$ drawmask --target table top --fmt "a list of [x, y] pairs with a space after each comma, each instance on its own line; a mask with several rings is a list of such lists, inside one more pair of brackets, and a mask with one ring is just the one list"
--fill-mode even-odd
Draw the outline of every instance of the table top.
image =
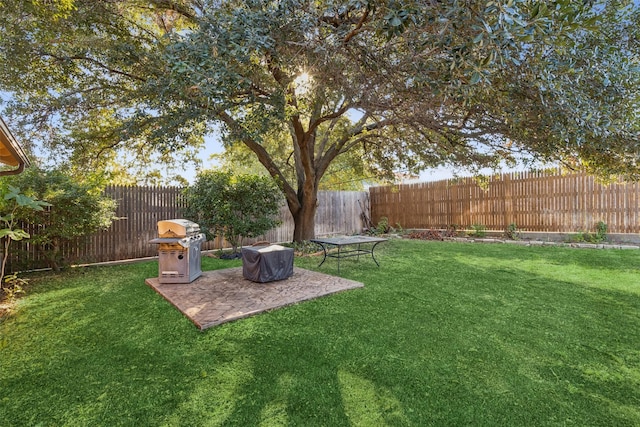
[[293, 248], [284, 247], [284, 246], [274, 244], [272, 245], [250, 246], [241, 247], [243, 251], [249, 251], [263, 253], [283, 251], [289, 251], [293, 252]]
[[310, 241], [322, 244], [326, 244], [338, 246], [350, 245], [351, 244], [371, 243], [387, 241], [387, 238], [374, 237], [368, 236], [341, 236], [343, 237], [322, 238], [310, 239]]

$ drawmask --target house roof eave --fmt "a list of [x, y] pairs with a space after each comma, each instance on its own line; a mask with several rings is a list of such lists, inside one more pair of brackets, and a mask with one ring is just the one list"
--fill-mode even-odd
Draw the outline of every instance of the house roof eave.
[[15, 169], [0, 170], [0, 176], [7, 175], [17, 174], [23, 171], [25, 167], [29, 166], [30, 162], [23, 149], [18, 143], [10, 131], [4, 120], [0, 117], [0, 163], [15, 167]]

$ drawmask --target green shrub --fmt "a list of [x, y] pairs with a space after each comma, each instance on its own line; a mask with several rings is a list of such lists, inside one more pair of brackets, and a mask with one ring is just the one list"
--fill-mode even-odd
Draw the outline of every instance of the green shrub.
[[2, 244], [3, 253], [0, 270], [0, 290], [3, 289], [8, 293], [14, 294], [20, 292], [24, 280], [18, 279], [16, 274], [5, 277], [5, 270], [11, 243], [14, 241], [18, 241], [32, 237], [28, 233], [19, 226], [22, 219], [18, 213], [28, 211], [28, 210], [41, 211], [50, 204], [24, 195], [20, 189], [2, 182], [0, 189], [0, 222], [0, 240]]
[[376, 236], [379, 235], [389, 233], [391, 230], [391, 226], [390, 228], [388, 217], [384, 216], [382, 216], [378, 222], [378, 224], [374, 227], [367, 230], [368, 234]]
[[483, 238], [481, 237], [486, 237], [487, 233], [486, 230], [486, 226], [485, 226], [481, 224], [474, 224], [471, 226], [472, 230], [469, 234], [469, 236], [474, 237]]
[[30, 240], [44, 256], [51, 268], [57, 271], [68, 262], [61, 257], [61, 246], [66, 245], [73, 245], [78, 243], [76, 239], [108, 228], [115, 219], [116, 201], [102, 195], [102, 188], [91, 183], [78, 181], [59, 170], [44, 170], [35, 167], [31, 167], [21, 174], [10, 178], [10, 182], [22, 189], [26, 196], [46, 202], [51, 206], [43, 210], [35, 210], [27, 207], [18, 209], [17, 214], [25, 223], [33, 225], [36, 230]]
[[600, 220], [596, 225], [596, 229], [595, 233], [585, 232], [580, 231], [576, 234], [569, 236], [568, 241], [572, 243], [591, 243], [596, 244], [605, 241], [607, 237], [608, 228], [607, 224]]
[[505, 230], [505, 234], [504, 232], [506, 238], [512, 240], [519, 240], [520, 238], [520, 234], [517, 227], [516, 223], [510, 223]]
[[235, 176], [229, 172], [213, 170], [207, 170], [198, 174], [195, 184], [187, 188], [184, 193], [186, 198], [187, 206], [184, 211], [185, 217], [198, 223], [209, 239], [213, 239], [217, 236], [223, 236], [233, 248], [233, 254], [237, 254], [244, 238], [259, 236], [278, 225], [277, 215], [281, 204], [281, 194], [273, 180], [267, 177], [255, 175], [239, 175]]
[[607, 236], [608, 228], [607, 224], [602, 221], [600, 221], [596, 224], [596, 228], [595, 239], [599, 242], [606, 240]]
[[384, 234], [389, 232], [390, 230], [389, 222], [387, 217], [381, 217], [376, 227], [376, 234]]

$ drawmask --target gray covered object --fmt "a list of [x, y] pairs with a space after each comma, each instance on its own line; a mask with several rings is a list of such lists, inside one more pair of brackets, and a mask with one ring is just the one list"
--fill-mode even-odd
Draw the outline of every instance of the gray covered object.
[[277, 245], [269, 245], [271, 246], [248, 247], [242, 248], [243, 277], [249, 280], [262, 283], [286, 279], [293, 274], [293, 261], [294, 253], [293, 249]]

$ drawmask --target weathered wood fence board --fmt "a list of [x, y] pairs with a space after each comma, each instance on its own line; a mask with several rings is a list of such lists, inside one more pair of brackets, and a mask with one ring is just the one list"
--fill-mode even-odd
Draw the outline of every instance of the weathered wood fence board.
[[584, 174], [573, 174], [526, 172], [520, 172], [491, 177], [487, 187], [483, 189], [473, 178], [371, 188], [371, 217], [375, 224], [383, 217], [387, 217], [391, 225], [399, 224], [404, 228], [443, 228], [453, 225], [465, 228], [478, 224], [494, 230], [503, 230], [510, 224], [514, 222], [521, 231], [564, 232], [593, 231], [599, 221], [606, 223], [610, 233], [640, 233], [639, 217], [640, 203], [638, 183], [617, 183], [606, 185], [600, 184], [591, 176]]
[[[442, 228], [453, 225], [466, 228], [478, 223], [494, 230], [503, 230], [513, 222], [522, 231], [561, 232], [593, 231], [596, 223], [603, 220], [611, 233], [640, 233], [640, 189], [637, 183], [598, 184], [593, 177], [582, 174], [572, 174], [523, 172], [491, 177], [486, 188], [482, 188], [472, 178], [371, 188], [368, 192], [319, 192], [316, 219], [316, 234], [320, 236], [359, 233], [364, 228], [363, 213], [369, 216], [375, 225], [385, 215], [392, 226], [400, 225], [404, 228]], [[179, 187], [131, 187], [111, 186], [104, 193], [118, 201], [117, 215], [120, 219], [107, 230], [90, 237], [75, 245], [68, 245], [62, 248], [63, 257], [74, 263], [110, 261], [153, 256], [157, 255], [157, 247], [147, 242], [157, 236], [156, 225], [159, 220], [180, 217], [184, 202]], [[9, 270], [45, 266], [44, 256], [28, 241], [12, 245]], [[281, 210], [281, 225], [255, 240], [278, 242], [290, 241], [293, 235], [293, 221], [287, 208], [283, 206]], [[204, 250], [227, 247], [226, 242], [219, 238], [203, 245]], [[37, 228], [27, 230], [33, 234], [37, 234]]]
[[[157, 246], [148, 242], [157, 236], [157, 221], [182, 217], [181, 209], [185, 206], [180, 187], [138, 187], [110, 186], [105, 189], [106, 195], [116, 200], [118, 204], [116, 215], [119, 219], [113, 223], [109, 229], [63, 247], [61, 251], [66, 261], [74, 263], [91, 263], [148, 257], [157, 255]], [[361, 232], [363, 228], [361, 205], [366, 207], [368, 216], [368, 192], [344, 192], [322, 191], [318, 195], [318, 207], [316, 217], [316, 234], [320, 236], [336, 234], [352, 234]], [[27, 241], [13, 243], [7, 271], [46, 267], [46, 261], [40, 251]], [[266, 240], [272, 242], [286, 242], [292, 239], [294, 227], [293, 220], [287, 207], [283, 206], [280, 213], [281, 225], [261, 237], [244, 242], [248, 244], [258, 240]], [[207, 250], [229, 247], [223, 239], [217, 238], [203, 244], [202, 249]], [[29, 233], [36, 234], [38, 229], [29, 229]]]

